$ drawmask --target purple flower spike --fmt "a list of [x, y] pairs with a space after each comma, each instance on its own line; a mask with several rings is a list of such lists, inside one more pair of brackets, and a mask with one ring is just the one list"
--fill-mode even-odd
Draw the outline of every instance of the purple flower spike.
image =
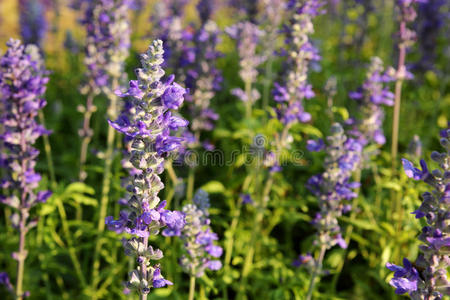
[[222, 266], [221, 262], [216, 259], [222, 255], [223, 251], [222, 247], [215, 245], [214, 241], [218, 240], [218, 236], [211, 231], [208, 208], [210, 207], [208, 194], [202, 190], [198, 190], [193, 199], [193, 204], [188, 204], [183, 207], [183, 211], [186, 216], [186, 224], [182, 231], [181, 238], [183, 241], [186, 254], [181, 257], [180, 264], [185, 272], [193, 276], [199, 277], [203, 276], [205, 269], [214, 270], [219, 270]]
[[105, 0], [91, 1], [81, 0], [81, 5], [84, 9], [84, 16], [81, 22], [84, 26], [86, 31], [85, 63], [87, 67], [86, 76], [86, 82], [82, 89], [82, 93], [92, 93], [95, 95], [101, 92], [111, 94], [115, 92], [108, 89], [112, 86], [113, 81], [123, 79], [124, 72], [124, 61], [129, 56], [130, 40], [130, 28], [128, 16], [131, 1], [127, 0]]
[[[15, 212], [13, 216], [17, 221], [13, 220], [14, 227], [18, 230], [20, 235], [26, 235], [27, 231], [37, 223], [30, 220], [30, 211], [36, 204], [45, 202], [50, 195], [50, 191], [35, 191], [42, 176], [35, 171], [36, 160], [40, 151], [32, 147], [38, 138], [50, 133], [35, 121], [39, 111], [47, 103], [41, 98], [45, 91], [48, 80], [45, 68], [37, 47], [33, 45], [23, 46], [19, 40], [10, 39], [6, 44], [8, 48], [5, 54], [0, 59], [0, 104], [2, 108], [0, 114], [0, 121], [2, 128], [0, 135], [0, 143], [2, 147], [0, 158], [3, 178], [0, 179], [3, 191], [0, 197], [0, 202], [11, 207]], [[25, 239], [21, 237], [19, 247], [20, 251], [14, 255], [19, 264], [23, 264], [26, 257]], [[5, 272], [0, 273], [0, 282], [9, 289], [13, 289]]]
[[318, 152], [323, 150], [325, 146], [324, 140], [320, 139], [316, 141], [314, 140], [309, 140], [307, 141], [307, 145], [306, 147], [308, 151], [314, 152]]
[[311, 44], [309, 36], [314, 32], [313, 19], [321, 13], [321, 7], [325, 4], [319, 0], [308, 0], [306, 1], [289, 1], [286, 10], [294, 12], [288, 23], [284, 25], [284, 31], [286, 35], [285, 43], [287, 47], [282, 52], [287, 53], [285, 66], [286, 72], [282, 75], [285, 79], [282, 84], [276, 83], [273, 91], [274, 99], [277, 103], [277, 118], [285, 125], [299, 122], [304, 123], [311, 121], [311, 115], [305, 111], [303, 106], [304, 100], [313, 98], [315, 94], [307, 80], [310, 62], [321, 60], [317, 49]]
[[185, 225], [185, 215], [180, 212], [165, 209], [166, 201], [160, 201], [158, 194], [164, 187], [159, 176], [164, 169], [163, 165], [165, 157], [179, 148], [183, 138], [171, 136], [171, 130], [188, 125], [185, 120], [173, 114], [169, 109], [180, 107], [184, 100], [185, 89], [173, 81], [172, 75], [167, 82], [160, 81], [164, 73], [162, 67], [164, 50], [161, 40], [156, 40], [150, 46], [147, 52], [141, 55], [142, 68], [135, 70], [139, 80], [130, 82], [129, 91], [121, 94], [126, 98], [125, 108], [127, 108], [117, 120], [110, 123], [113, 128], [125, 134], [129, 140], [128, 146], [130, 173], [130, 183], [127, 189], [129, 193], [125, 209], [121, 211], [119, 220], [115, 220], [111, 217], [107, 217], [105, 221], [109, 229], [118, 233], [125, 232], [135, 236], [124, 242], [126, 255], [138, 257], [139, 268], [131, 272], [127, 287], [141, 294], [149, 294], [151, 287], [158, 288], [173, 284], [162, 277], [160, 267], [151, 263], [163, 257], [162, 251], [148, 246], [148, 236], [157, 234], [162, 231], [164, 236], [179, 236]]
[[403, 261], [404, 267], [399, 266], [389, 263], [386, 264], [386, 267], [390, 270], [395, 272], [394, 277], [390, 282], [391, 285], [396, 288], [396, 294], [412, 293], [417, 290], [418, 283], [419, 277], [418, 271], [414, 268], [409, 260], [405, 258]]
[[450, 206], [450, 202], [446, 200], [450, 189], [449, 176], [450, 166], [448, 163], [450, 160], [450, 136], [446, 136], [441, 139], [441, 144], [445, 150], [443, 153], [433, 152], [431, 158], [438, 163], [442, 170], [438, 170], [429, 171], [426, 162], [422, 159], [420, 163], [422, 170], [414, 167], [412, 163], [405, 159], [402, 160], [406, 175], [411, 178], [423, 181], [433, 188], [433, 192], [426, 192], [422, 194], [422, 205], [411, 214], [415, 214], [416, 218], [426, 218], [427, 225], [423, 227], [418, 239], [423, 243], [419, 248], [421, 252], [417, 258], [414, 266], [409, 260], [404, 259], [404, 267], [400, 267], [389, 263], [386, 266], [389, 270], [394, 271], [394, 277], [389, 283], [396, 288], [396, 293], [401, 294], [408, 293], [412, 299], [443, 299], [442, 293], [448, 295], [448, 287], [450, 283], [447, 278], [447, 270], [450, 264], [449, 254], [450, 244], [450, 229], [448, 225]]
[[[349, 93], [349, 97], [357, 102], [358, 108], [357, 118], [353, 119], [350, 133], [364, 146], [371, 144], [383, 145], [386, 141], [383, 131], [384, 112], [383, 105], [392, 106], [393, 104], [394, 95], [386, 88], [386, 83], [395, 80], [391, 75], [394, 69], [390, 68], [385, 72], [382, 60], [377, 57], [372, 57], [370, 66], [366, 75], [366, 79], [360, 88], [356, 91]], [[371, 156], [366, 156], [367, 161]]]
[[45, 14], [46, 9], [44, 0], [18, 0], [20, 13], [19, 17], [20, 29], [20, 33], [23, 40], [24, 44], [34, 44], [40, 48], [47, 32], [48, 27], [48, 23], [46, 19]]
[[186, 90], [176, 83], [173, 83], [167, 88], [161, 98], [162, 100], [162, 104], [168, 109], [178, 109], [182, 103], [184, 99], [183, 97], [186, 93]]
[[327, 250], [336, 245], [346, 249], [347, 244], [342, 237], [338, 219], [342, 214], [348, 212], [352, 206], [347, 202], [358, 196], [354, 190], [359, 187], [359, 183], [350, 181], [353, 172], [360, 167], [362, 147], [358, 141], [346, 136], [342, 127], [339, 123], [334, 123], [331, 129], [331, 135], [327, 137], [326, 146], [324, 141], [309, 141], [308, 146], [308, 150], [324, 150], [327, 155], [324, 164], [325, 171], [321, 174], [315, 175], [308, 180], [307, 187], [318, 199], [320, 211], [316, 215], [312, 223], [317, 231], [317, 238], [314, 244], [320, 248], [325, 247]]

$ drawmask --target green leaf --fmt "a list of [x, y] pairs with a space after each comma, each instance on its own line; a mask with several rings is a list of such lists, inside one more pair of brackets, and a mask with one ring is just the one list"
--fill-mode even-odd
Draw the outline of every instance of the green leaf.
[[211, 194], [212, 193], [223, 193], [225, 192], [225, 188], [221, 182], [217, 181], [210, 181], [201, 187], [203, 190]]
[[401, 187], [398, 183], [390, 181], [388, 182], [384, 182], [382, 185], [383, 188], [385, 188], [397, 191], [401, 191]]
[[98, 201], [94, 198], [89, 197], [81, 194], [73, 194], [69, 196], [75, 202], [79, 204], [90, 206], [94, 206], [94, 207], [98, 206]]
[[75, 182], [70, 184], [66, 187], [66, 188], [64, 192], [66, 194], [78, 193], [82, 193], [92, 195], [96, 194], [95, 193], [95, 189], [83, 183], [79, 182]]

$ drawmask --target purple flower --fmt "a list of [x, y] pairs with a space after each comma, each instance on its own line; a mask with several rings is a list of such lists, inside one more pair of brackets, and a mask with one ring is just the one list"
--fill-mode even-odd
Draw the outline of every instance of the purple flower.
[[176, 83], [173, 83], [167, 88], [161, 98], [162, 102], [163, 105], [168, 109], [177, 109], [182, 105], [184, 98], [182, 97], [186, 94], [186, 90]]
[[385, 144], [386, 140], [383, 132], [384, 110], [382, 105], [392, 106], [394, 102], [394, 94], [387, 89], [386, 84], [395, 79], [390, 75], [393, 71], [391, 67], [385, 72], [381, 59], [377, 57], [372, 57], [369, 69], [366, 75], [366, 79], [360, 88], [356, 91], [349, 93], [349, 97], [358, 102], [358, 108], [357, 117], [353, 119], [351, 134], [365, 146], [370, 143], [375, 143], [379, 145]]
[[283, 73], [284, 83], [280, 84], [276, 82], [274, 92], [274, 101], [278, 102], [277, 107], [277, 118], [285, 125], [292, 124], [298, 122], [305, 123], [311, 121], [311, 115], [304, 110], [303, 100], [313, 98], [315, 94], [307, 80], [309, 66], [311, 62], [320, 60], [317, 49], [313, 46], [309, 40], [309, 35], [314, 33], [313, 18], [321, 13], [321, 8], [324, 2], [315, 0], [302, 1], [290, 1], [286, 7], [287, 10], [295, 12], [284, 27], [284, 31], [286, 35], [285, 43], [286, 47], [283, 52], [287, 53], [285, 64], [285, 72]]
[[[116, 221], [111, 217], [107, 217], [105, 221], [109, 229], [114, 230], [119, 233], [124, 231], [134, 236], [125, 243], [125, 255], [136, 256], [140, 265], [139, 269], [132, 272], [127, 286], [143, 294], [148, 294], [152, 285], [156, 288], [173, 284], [162, 277], [159, 267], [152, 265], [152, 261], [162, 257], [162, 252], [158, 249], [154, 250], [148, 243], [148, 236], [156, 234], [163, 229], [163, 235], [168, 236], [179, 235], [185, 224], [184, 213], [165, 209], [166, 201], [159, 202], [158, 194], [164, 187], [159, 175], [164, 169], [163, 165], [165, 157], [180, 146], [182, 139], [171, 135], [171, 130], [188, 125], [186, 121], [172, 114], [168, 109], [181, 107], [185, 90], [173, 82], [174, 78], [170, 76], [168, 81], [163, 83], [160, 78], [165, 74], [161, 67], [164, 52], [162, 42], [158, 40], [152, 43], [146, 53], [141, 55], [142, 68], [135, 70], [139, 81], [131, 81], [129, 91], [121, 94], [126, 98], [126, 109], [116, 121], [110, 121], [111, 126], [129, 137], [129, 163], [137, 170], [130, 173], [130, 183], [126, 190], [129, 192], [127, 206], [120, 214], [120, 218]], [[159, 95], [163, 95], [160, 100]]]
[[82, 1], [81, 5], [84, 9], [84, 16], [81, 22], [85, 27], [86, 32], [85, 65], [87, 66], [85, 87], [84, 85], [81, 92], [97, 94], [101, 91], [108, 93], [115, 92], [109, 90], [115, 80], [121, 79], [125, 73], [124, 68], [124, 61], [128, 57], [130, 45], [130, 27], [128, 17], [128, 12], [131, 2], [128, 0], [109, 0], [87, 1]]
[[427, 166], [425, 161], [423, 160], [420, 161], [423, 170], [414, 167], [414, 166], [411, 162], [406, 159], [402, 159], [402, 163], [404, 168], [405, 174], [410, 178], [412, 178], [416, 180], [423, 180], [429, 174]]
[[[0, 202], [11, 207], [15, 211], [14, 215], [20, 222], [13, 222], [21, 235], [25, 235], [30, 228], [35, 226], [35, 222], [29, 220], [31, 208], [38, 203], [44, 202], [52, 193], [48, 191], [40, 191], [36, 193], [36, 189], [42, 177], [35, 171], [36, 160], [40, 152], [32, 146], [40, 136], [50, 133], [35, 121], [40, 109], [47, 103], [41, 98], [45, 91], [48, 80], [46, 71], [38, 49], [33, 45], [23, 46], [19, 40], [10, 39], [7, 43], [8, 50], [0, 59], [0, 104], [2, 108], [0, 114], [0, 121], [2, 128], [0, 135], [0, 142], [2, 146], [1, 163], [3, 177], [0, 181], [3, 191], [0, 197]], [[16, 252], [15, 259], [23, 263], [27, 253], [24, 248], [25, 238], [20, 238], [19, 252]], [[1, 273], [0, 280], [9, 290], [11, 287], [6, 273]]]
[[307, 146], [313, 150], [320, 149], [324, 149], [327, 155], [325, 159], [324, 166], [325, 170], [322, 174], [314, 175], [308, 180], [307, 187], [319, 200], [319, 210], [313, 223], [317, 230], [318, 238], [316, 242], [317, 246], [324, 246], [328, 249], [337, 244], [344, 249], [348, 246], [342, 237], [337, 218], [348, 211], [349, 205], [345, 202], [358, 196], [354, 190], [359, 187], [359, 183], [350, 181], [353, 172], [359, 167], [361, 158], [362, 147], [357, 140], [349, 138], [345, 135], [342, 126], [338, 123], [334, 123], [331, 129], [331, 135], [327, 137], [327, 145], [323, 142], [309, 142]]
[[193, 199], [194, 204], [188, 204], [183, 207], [183, 212], [186, 217], [186, 224], [182, 230], [181, 239], [183, 240], [185, 253], [180, 259], [180, 263], [184, 271], [189, 274], [198, 277], [203, 276], [205, 269], [216, 270], [221, 269], [222, 263], [214, 258], [220, 257], [223, 253], [223, 248], [213, 243], [218, 240], [218, 236], [211, 230], [210, 226], [211, 220], [208, 218], [209, 198], [208, 194], [202, 190], [198, 190]]
[[20, 33], [24, 44], [34, 44], [40, 48], [47, 32], [48, 27], [48, 23], [45, 17], [45, 1], [41, 0], [19, 0], [19, 13]]
[[317, 141], [313, 140], [309, 140], [307, 141], [307, 145], [306, 147], [308, 151], [314, 152], [318, 152], [323, 150], [325, 146], [323, 139], [318, 139]]
[[299, 255], [297, 259], [292, 262], [292, 264], [294, 267], [298, 267], [302, 266], [309, 265], [312, 263], [314, 264], [314, 259], [310, 253], [308, 253], [304, 255]]
[[390, 270], [395, 272], [394, 277], [390, 282], [391, 285], [396, 288], [396, 294], [410, 293], [417, 290], [417, 287], [419, 279], [419, 275], [416, 269], [412, 265], [408, 259], [404, 258], [403, 263], [404, 267], [399, 266], [389, 263], [386, 264], [386, 267]]
[[[225, 31], [232, 39], [236, 40], [238, 53], [240, 61], [239, 60], [240, 69], [239, 73], [240, 77], [245, 84], [250, 86], [254, 84], [258, 75], [258, 66], [263, 62], [265, 58], [257, 54], [257, 46], [260, 39], [264, 33], [254, 24], [250, 22], [241, 22], [225, 29]], [[245, 93], [240, 89], [235, 89], [235, 95], [239, 97], [243, 101], [252, 104], [259, 98], [259, 94], [256, 89], [250, 88], [250, 93]]]
[[221, 261], [217, 260], [212, 260], [208, 261], [206, 265], [208, 269], [213, 270], [211, 271], [216, 271], [221, 269], [222, 268], [222, 264]]
[[254, 203], [253, 199], [251, 198], [250, 194], [241, 194], [242, 203], [244, 204], [248, 204], [253, 205]]
[[153, 274], [153, 287], [158, 288], [164, 287], [168, 285], [172, 285], [174, 284], [170, 281], [162, 277], [161, 272], [159, 268], [156, 268]]
[[448, 258], [448, 250], [450, 247], [450, 230], [447, 224], [450, 217], [450, 201], [448, 201], [450, 186], [449, 180], [450, 176], [448, 160], [450, 162], [450, 138], [448, 135], [443, 137], [440, 141], [445, 150], [442, 154], [436, 151], [432, 153], [431, 157], [439, 166], [442, 170], [437, 169], [429, 171], [426, 162], [422, 159], [420, 163], [423, 170], [414, 167], [412, 163], [405, 159], [402, 160], [405, 171], [408, 177], [423, 181], [434, 189], [430, 192], [428, 191], [422, 194], [422, 202], [419, 208], [412, 213], [418, 218], [426, 217], [427, 225], [422, 228], [422, 231], [418, 238], [423, 244], [419, 246], [421, 252], [416, 260], [415, 264], [418, 268], [413, 267], [409, 261], [405, 259], [403, 268], [389, 263], [386, 267], [395, 272], [394, 277], [390, 282], [396, 289], [397, 294], [408, 293], [412, 299], [442, 299], [442, 292], [449, 293], [446, 288], [449, 284], [447, 277], [447, 271], [450, 261]]
[[8, 274], [5, 272], [0, 272], [0, 285], [4, 285], [7, 290], [11, 293], [13, 294], [14, 293], [14, 289], [10, 281]]

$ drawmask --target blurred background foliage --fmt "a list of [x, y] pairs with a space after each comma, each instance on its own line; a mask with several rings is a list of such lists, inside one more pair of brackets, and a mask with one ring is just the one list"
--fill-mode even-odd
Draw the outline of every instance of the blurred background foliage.
[[[47, 68], [51, 71], [46, 97], [49, 105], [45, 108], [46, 126], [54, 132], [50, 137], [56, 171], [57, 183], [54, 194], [47, 203], [36, 208], [39, 219], [38, 227], [30, 232], [27, 241], [29, 253], [26, 263], [25, 285], [31, 292], [31, 299], [90, 299], [94, 293], [98, 299], [133, 299], [122, 293], [129, 268], [133, 263], [124, 255], [120, 239], [114, 232], [104, 232], [99, 241], [103, 244], [100, 279], [95, 290], [91, 288], [91, 256], [96, 238], [97, 211], [103, 168], [102, 155], [105, 145], [107, 123], [105, 119], [106, 100], [102, 95], [95, 99], [98, 110], [93, 117], [92, 124], [95, 134], [91, 147], [96, 155], [90, 155], [88, 163], [89, 178], [86, 184], [77, 183], [79, 138], [77, 134], [82, 118], [76, 107], [86, 101], [78, 89], [84, 72], [82, 47], [74, 52], [63, 49], [69, 33], [77, 44], [82, 45], [85, 31], [77, 22], [78, 15], [66, 6], [65, 1], [52, 0], [58, 5], [58, 10], [49, 10], [45, 13], [51, 27], [43, 44]], [[305, 142], [308, 138], [327, 136], [331, 121], [324, 87], [331, 76], [337, 80], [337, 93], [333, 100], [332, 115], [335, 121], [344, 121], [355, 112], [355, 104], [346, 96], [362, 83], [371, 56], [380, 56], [386, 65], [396, 65], [395, 40], [397, 26], [393, 0], [368, 2], [344, 1], [330, 1], [328, 13], [316, 18], [313, 39], [320, 50], [322, 60], [314, 67], [309, 79], [317, 96], [306, 103], [306, 110], [312, 113], [313, 124], [298, 124], [292, 129], [295, 149], [305, 150], [302, 164], [288, 164], [276, 178], [269, 205], [257, 244], [253, 269], [245, 288], [249, 299], [303, 299], [309, 282], [309, 274], [290, 265], [298, 254], [307, 251], [312, 242], [314, 230], [309, 223], [317, 207], [317, 200], [303, 186], [310, 176], [321, 171], [323, 156], [306, 153]], [[404, 174], [392, 175], [389, 148], [392, 108], [386, 108], [385, 133], [389, 140], [369, 169], [362, 174], [362, 185], [355, 212], [341, 219], [344, 229], [353, 226], [350, 245], [347, 250], [334, 248], [328, 252], [324, 264], [328, 272], [319, 285], [315, 299], [394, 299], [393, 289], [387, 283], [392, 275], [385, 267], [386, 262], [400, 263], [402, 257], [413, 259], [417, 256], [419, 242], [416, 238], [423, 224], [410, 215], [420, 204], [419, 195], [426, 189], [422, 184], [408, 180]], [[252, 231], [253, 207], [240, 205], [241, 187], [252, 166], [244, 166], [244, 157], [239, 155], [234, 163], [228, 166], [205, 165], [197, 167], [195, 187], [204, 189], [212, 195], [211, 220], [225, 250], [224, 268], [200, 279], [197, 299], [234, 299], [238, 288], [240, 271]], [[407, 154], [408, 146], [414, 135], [419, 135], [423, 145], [422, 157], [428, 157], [432, 150], [439, 150], [438, 135], [440, 129], [446, 128], [450, 115], [449, 68], [450, 45], [448, 19], [436, 43], [436, 60], [433, 70], [412, 70], [416, 77], [404, 85], [402, 98], [399, 153], [417, 163], [419, 158]], [[265, 120], [265, 112], [256, 106], [252, 120], [243, 118], [243, 104], [230, 93], [230, 89], [242, 85], [237, 75], [238, 60], [233, 41], [224, 35], [219, 49], [225, 54], [218, 62], [224, 76], [223, 87], [211, 103], [220, 116], [217, 127], [209, 136], [210, 141], [228, 157], [235, 150], [250, 145], [256, 133], [271, 137], [277, 125]], [[176, 263], [180, 254], [180, 241], [160, 236], [151, 240], [166, 253], [162, 261], [166, 278], [176, 283], [171, 287], [153, 290], [148, 299], [187, 299], [188, 278]], [[133, 69], [138, 65], [137, 54], [143, 52], [154, 37], [149, 17], [155, 2], [150, 0], [143, 11], [130, 12], [132, 23], [132, 48], [127, 67], [130, 80], [134, 78]], [[15, 265], [9, 254], [17, 249], [18, 237], [7, 218], [11, 213], [6, 207], [0, 218], [0, 268], [14, 275]], [[0, 0], [0, 50], [10, 37], [19, 38], [18, 1]], [[126, 175], [120, 164], [119, 149], [114, 166], [114, 180], [107, 214], [118, 216], [119, 206], [116, 201], [123, 193], [120, 180]], [[222, 29], [236, 22], [232, 10], [223, 4], [214, 18]], [[42, 150], [38, 167], [43, 175], [42, 187], [49, 185], [46, 160]], [[197, 22], [194, 0], [187, 7], [186, 23]], [[402, 211], [393, 211], [392, 191], [402, 194]], [[418, 62], [421, 55], [416, 45], [408, 55], [408, 64]], [[186, 179], [188, 170], [185, 166], [176, 168], [177, 175]], [[276, 57], [274, 67], [279, 72], [282, 60]], [[172, 186], [166, 177], [167, 188], [162, 193], [170, 193]], [[182, 198], [171, 205], [176, 209], [184, 202]], [[257, 86], [261, 91], [264, 71]]]

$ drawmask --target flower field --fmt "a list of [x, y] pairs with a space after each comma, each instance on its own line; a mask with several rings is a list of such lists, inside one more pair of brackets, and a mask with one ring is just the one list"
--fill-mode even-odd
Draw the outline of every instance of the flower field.
[[201, 299], [296, 299], [402, 299], [425, 300], [450, 299], [450, 67], [450, 5], [444, 0], [85, 0], [5, 0], [0, 2], [0, 299]]

